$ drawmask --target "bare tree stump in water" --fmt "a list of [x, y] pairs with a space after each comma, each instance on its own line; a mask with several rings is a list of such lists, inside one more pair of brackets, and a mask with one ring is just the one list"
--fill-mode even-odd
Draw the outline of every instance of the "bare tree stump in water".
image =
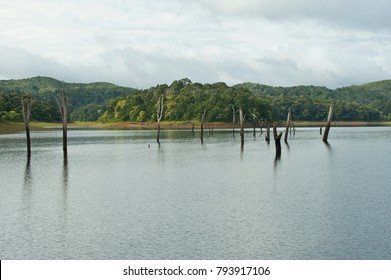
[[62, 90], [61, 103], [56, 97], [57, 104], [58, 104], [62, 120], [63, 134], [63, 151], [65, 158], [67, 155], [67, 111], [68, 101], [66, 96], [65, 95], [63, 86], [62, 85]]
[[158, 128], [157, 135], [157, 142], [160, 146], [160, 132], [161, 124], [160, 124], [163, 114], [164, 101], [164, 97], [163, 94], [162, 94], [157, 105], [157, 121], [158, 125], [157, 130]]
[[275, 143], [276, 151], [276, 157], [279, 157], [281, 154], [281, 145], [280, 141], [282, 136], [282, 132], [279, 132], [277, 135], [277, 127], [275, 122], [273, 125], [273, 134]]
[[193, 122], [192, 125], [192, 132], [193, 138], [195, 135], [194, 128], [195, 126]]
[[333, 106], [330, 106], [328, 115], [327, 122], [323, 136], [323, 141], [326, 142], [328, 141], [328, 137], [331, 125], [333, 110]]
[[[30, 128], [29, 124], [30, 122], [30, 118], [32, 101], [32, 97], [31, 95], [21, 96], [21, 102], [22, 110], [25, 126], [26, 135], [27, 149], [27, 154], [29, 160], [31, 157], [31, 147]], [[26, 100], [26, 106], [25, 103], [25, 98]]]
[[270, 125], [267, 125], [266, 136], [265, 137], [265, 141], [268, 143], [270, 143]]

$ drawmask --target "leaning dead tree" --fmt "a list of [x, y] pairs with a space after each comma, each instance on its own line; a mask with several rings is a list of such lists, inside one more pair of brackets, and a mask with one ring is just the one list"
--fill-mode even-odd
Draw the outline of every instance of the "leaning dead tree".
[[276, 151], [276, 157], [280, 157], [281, 155], [281, 145], [280, 141], [282, 136], [282, 132], [279, 132], [277, 135], [277, 127], [275, 122], [273, 125], [273, 134], [275, 143]]
[[201, 121], [201, 142], [203, 145], [203, 132], [205, 117], [207, 109], [205, 109], [202, 116]]
[[65, 95], [64, 88], [62, 85], [62, 94], [60, 100], [56, 99], [60, 112], [62, 121], [63, 135], [63, 152], [66, 157], [67, 155], [67, 113], [68, 101], [66, 96]]
[[331, 126], [332, 117], [333, 111], [333, 106], [330, 106], [328, 116], [326, 125], [322, 140], [325, 142], [329, 141], [328, 140], [329, 131]]
[[157, 107], [157, 121], [158, 125], [157, 130], [158, 128], [157, 135], [157, 142], [160, 146], [160, 138], [161, 120], [163, 115], [164, 97], [162, 93], [161, 97], [158, 102]]
[[244, 144], [244, 126], [245, 114], [244, 116], [243, 111], [241, 107], [240, 106], [239, 113], [240, 129], [241, 145], [242, 147]]
[[291, 111], [290, 108], [288, 112], [287, 121], [286, 128], [284, 138], [284, 142], [287, 143], [289, 129], [292, 125], [291, 118]]
[[[26, 96], [21, 96], [21, 102], [22, 110], [25, 126], [26, 135], [27, 147], [27, 153], [29, 160], [31, 156], [31, 147], [30, 128], [30, 124], [29, 126], [30, 120], [31, 109], [32, 101], [32, 96], [30, 95], [24, 95]], [[26, 101], [26, 105], [25, 103]]]

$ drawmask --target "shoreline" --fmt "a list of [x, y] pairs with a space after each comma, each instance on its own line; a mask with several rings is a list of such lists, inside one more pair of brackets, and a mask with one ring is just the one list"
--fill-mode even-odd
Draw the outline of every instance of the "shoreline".
[[[68, 129], [103, 129], [122, 130], [126, 129], [133, 130], [153, 130], [157, 128], [157, 123], [153, 122], [140, 123], [126, 122], [109, 123], [93, 122], [76, 122], [72, 123], [68, 123]], [[356, 127], [379, 126], [391, 126], [391, 122], [375, 122], [353, 121], [336, 121], [331, 123], [333, 127]], [[0, 134], [9, 134], [21, 132], [25, 130], [24, 123], [22, 122], [0, 122]], [[58, 129], [59, 131], [62, 127], [61, 123], [30, 122], [30, 129], [33, 131], [40, 131]], [[191, 122], [161, 122], [161, 129], [192, 129], [193, 123]], [[212, 122], [214, 123], [205, 123], [204, 129], [214, 128], [212, 129], [232, 129], [232, 123]], [[316, 127], [325, 126], [324, 122], [300, 121], [294, 123], [294, 127]], [[200, 122], [194, 122], [194, 129], [200, 129]], [[285, 127], [285, 121], [277, 122], [278, 127]], [[251, 123], [247, 123], [245, 128], [251, 128], [253, 127]], [[239, 129], [239, 124], [234, 128]], [[255, 128], [259, 129], [259, 125]]]

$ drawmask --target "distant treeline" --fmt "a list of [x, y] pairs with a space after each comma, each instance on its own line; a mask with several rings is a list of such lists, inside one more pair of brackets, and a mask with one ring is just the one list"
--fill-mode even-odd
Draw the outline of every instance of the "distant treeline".
[[202, 114], [206, 108], [206, 122], [232, 122], [233, 115], [241, 107], [246, 115], [246, 121], [252, 120], [254, 114], [259, 120], [267, 122], [285, 120], [290, 108], [294, 120], [311, 121], [324, 121], [327, 115], [328, 108], [332, 103], [334, 107], [334, 120], [345, 121], [374, 121], [391, 120], [391, 81], [376, 82], [359, 86], [352, 86], [334, 90], [323, 87], [308, 86], [286, 87], [274, 87], [250, 83], [241, 84], [231, 87], [222, 82], [211, 84], [194, 83], [187, 79], [175, 81], [170, 85], [163, 84], [144, 90], [121, 87], [106, 83], [79, 84], [63, 83], [54, 79], [42, 77], [29, 79], [0, 81], [0, 120], [22, 121], [20, 96], [24, 94], [32, 94], [34, 99], [32, 106], [31, 120], [52, 122], [62, 120], [54, 97], [59, 97], [63, 86], [68, 100], [70, 117], [71, 121], [96, 121], [111, 122], [126, 121], [137, 122], [156, 121], [157, 107], [160, 97], [164, 95], [164, 109], [163, 120], [176, 121], [200, 121]]

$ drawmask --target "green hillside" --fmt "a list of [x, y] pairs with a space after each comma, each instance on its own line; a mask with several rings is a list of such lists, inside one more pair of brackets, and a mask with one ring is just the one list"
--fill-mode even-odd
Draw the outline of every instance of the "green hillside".
[[171, 121], [198, 121], [206, 108], [206, 120], [212, 122], [231, 122], [233, 117], [233, 107], [237, 110], [241, 106], [247, 116], [246, 120], [251, 122], [253, 113], [261, 121], [279, 121], [284, 120], [289, 109], [291, 110], [295, 120], [312, 121], [324, 121], [331, 103], [334, 107], [334, 120], [343, 121], [376, 121], [391, 120], [391, 80], [375, 82], [366, 84], [341, 88], [333, 90], [325, 87], [311, 86], [276, 87], [252, 83], [243, 83], [231, 87], [222, 82], [211, 84], [194, 83], [188, 79], [176, 80], [170, 85], [163, 84], [148, 89], [142, 90], [117, 86], [109, 83], [92, 83], [88, 84], [72, 83], [63, 83], [53, 78], [37, 77], [29, 79], [0, 81], [0, 120], [9, 120], [18, 121], [22, 120], [20, 96], [24, 94], [32, 94], [34, 99], [31, 119], [39, 121], [59, 121], [60, 117], [55, 98], [61, 95], [62, 85], [69, 100], [69, 110], [71, 121], [91, 121], [100, 120], [106, 122], [130, 121], [135, 122], [156, 121], [156, 107], [161, 95], [164, 95], [164, 120]]
[[[373, 92], [355, 89], [361, 87], [350, 87], [342, 89], [333, 90], [323, 87], [307, 86], [285, 87], [275, 87], [250, 83], [245, 83], [230, 87], [223, 83], [208, 84], [192, 83], [189, 79], [178, 80], [169, 85], [162, 85], [141, 91], [125, 98], [120, 98], [109, 103], [106, 111], [99, 120], [108, 122], [125, 121], [155, 121], [156, 107], [159, 97], [163, 94], [165, 98], [165, 110], [164, 119], [172, 121], [188, 121], [199, 120], [204, 110], [208, 110], [206, 116], [207, 121], [230, 122], [233, 118], [232, 106], [237, 109], [241, 106], [247, 115], [247, 120], [252, 121], [252, 112], [261, 120], [270, 122], [284, 120], [290, 108], [295, 119], [306, 121], [323, 121], [326, 117], [330, 104], [334, 106], [334, 119], [341, 121], [379, 121], [391, 118], [391, 113], [384, 104], [387, 104], [386, 95], [391, 93], [386, 88], [378, 85], [379, 89]], [[379, 99], [374, 98], [379, 95]]]
[[97, 120], [106, 109], [105, 104], [110, 100], [121, 96], [125, 96], [132, 93], [137, 90], [132, 88], [128, 88], [117, 86], [113, 84], [100, 82], [87, 84], [75, 83], [66, 83], [52, 78], [44, 77], [34, 77], [34, 78], [15, 80], [0, 80], [0, 114], [6, 119], [21, 120], [20, 107], [20, 96], [24, 94], [31, 94], [34, 98], [32, 114], [32, 119], [39, 121], [59, 121], [60, 117], [55, 98], [60, 96], [63, 87], [68, 99], [69, 107], [69, 112], [72, 120], [81, 121], [92, 121]]

